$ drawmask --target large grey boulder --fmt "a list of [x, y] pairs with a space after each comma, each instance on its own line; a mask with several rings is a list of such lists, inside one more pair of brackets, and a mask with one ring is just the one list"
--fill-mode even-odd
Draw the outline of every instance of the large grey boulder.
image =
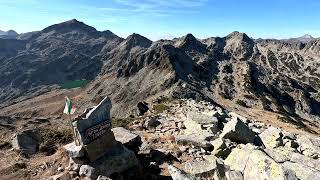
[[95, 161], [86, 165], [81, 165], [79, 174], [83, 177], [85, 177], [93, 179], [98, 177], [98, 175], [109, 176], [114, 173], [120, 173], [130, 168], [137, 167], [139, 166], [139, 163], [133, 151], [132, 151], [128, 149], [120, 143], [117, 143], [111, 150]]
[[267, 149], [268, 148], [274, 148], [285, 145], [283, 143], [283, 134], [281, 130], [277, 128], [273, 127], [269, 127], [264, 131], [259, 135], [259, 136], [261, 140]]
[[226, 168], [221, 160], [216, 157], [212, 155], [204, 157], [206, 158], [204, 159], [206, 160], [196, 161], [185, 163], [185, 168], [186, 172], [187, 172], [194, 175], [199, 178], [208, 178], [221, 179], [225, 179], [225, 176]]
[[258, 148], [250, 144], [246, 144], [246, 145], [241, 144], [232, 150], [232, 151], [229, 155], [225, 160], [224, 163], [229, 166], [231, 170], [233, 170], [243, 172], [245, 168], [247, 162], [249, 158], [250, 154], [253, 150], [257, 149]]
[[[291, 171], [289, 172], [284, 169], [281, 165], [277, 163], [263, 152], [259, 150], [253, 150], [250, 154], [248, 159], [246, 163], [244, 171], [243, 170], [244, 179], [249, 180], [255, 180], [259, 179], [268, 180], [287, 180], [289, 176], [290, 178], [295, 177], [295, 174], [291, 174], [294, 173]], [[296, 179], [298, 178], [293, 178]]]
[[297, 141], [299, 145], [299, 146], [298, 150], [303, 154], [310, 157], [315, 158], [319, 158], [320, 156], [320, 138], [305, 136], [307, 135], [302, 135], [297, 137]]
[[320, 179], [314, 179], [319, 172], [317, 170], [302, 164], [292, 162], [288, 161], [287, 161], [282, 164], [282, 166], [285, 168], [294, 171], [298, 179], [299, 178], [301, 180], [320, 180]]
[[76, 142], [71, 142], [73, 143], [70, 143], [66, 145], [63, 146], [63, 148], [68, 155], [69, 157], [74, 158], [79, 158], [84, 156], [85, 155], [85, 151], [83, 147], [84, 146], [78, 146], [74, 143]]
[[302, 155], [298, 153], [293, 153], [291, 157], [291, 161], [299, 164], [302, 164], [315, 169], [319, 171], [320, 171], [320, 159], [314, 159], [307, 156]]
[[111, 129], [115, 137], [116, 141], [118, 141], [125, 145], [128, 148], [134, 150], [138, 148], [142, 143], [141, 141], [141, 137], [138, 135], [122, 127], [118, 127]]
[[213, 141], [211, 141], [211, 145], [212, 144], [214, 148], [212, 152], [210, 153], [218, 157], [226, 158], [231, 152], [232, 146], [232, 142], [230, 140], [222, 138], [218, 138]]
[[188, 145], [192, 145], [197, 147], [208, 148], [212, 148], [212, 144], [209, 141], [215, 137], [214, 135], [210, 134], [191, 134], [189, 135], [176, 135], [175, 138], [176, 144], [184, 146]]
[[172, 165], [169, 165], [168, 168], [168, 170], [173, 180], [196, 180], [196, 177], [190, 174], [189, 174], [184, 171], [179, 169]]
[[28, 130], [25, 130], [14, 135], [14, 136], [11, 142], [13, 149], [28, 154], [32, 154], [36, 153], [39, 149], [40, 139], [41, 139], [39, 130], [37, 129], [32, 129]]
[[244, 179], [242, 173], [239, 171], [235, 171], [232, 170], [228, 171], [225, 173], [226, 177], [227, 180], [242, 180]]
[[220, 135], [221, 138], [229, 139], [232, 141], [239, 143], [253, 143], [256, 137], [255, 138], [255, 133], [243, 122], [237, 118], [233, 118], [232, 120], [227, 123], [224, 127], [222, 132]]
[[278, 163], [282, 163], [286, 161], [290, 161], [290, 160], [292, 156], [295, 152], [294, 153], [293, 149], [286, 147], [277, 147], [279, 148], [268, 149], [264, 149], [264, 152], [274, 160]]
[[187, 114], [187, 120], [184, 121], [185, 130], [185, 134], [204, 133], [202, 132], [216, 133], [219, 131], [218, 124], [218, 120], [216, 117], [203, 113], [195, 111], [188, 111]]
[[146, 118], [144, 125], [144, 126], [146, 129], [150, 129], [155, 128], [161, 124], [161, 123], [158, 119], [158, 117], [149, 117], [151, 118]]
[[137, 112], [138, 116], [141, 116], [145, 114], [149, 109], [148, 104], [145, 102], [139, 102], [137, 105]]

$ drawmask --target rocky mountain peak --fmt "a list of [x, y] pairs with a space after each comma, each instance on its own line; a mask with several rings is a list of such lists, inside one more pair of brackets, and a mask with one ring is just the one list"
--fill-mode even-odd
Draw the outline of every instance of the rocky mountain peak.
[[253, 43], [253, 41], [249, 36], [248, 38], [247, 34], [236, 31], [235, 31], [231, 33], [227, 36], [226, 37], [227, 40], [231, 40], [230, 39], [242, 41], [249, 43]]
[[90, 33], [98, 31], [94, 28], [85, 24], [85, 23], [79, 21], [75, 19], [71, 19], [73, 20], [66, 21], [58, 24], [55, 24], [46, 28], [41, 31], [45, 33], [52, 31], [60, 32], [62, 33], [72, 31], [85, 32]]
[[127, 47], [133, 47], [138, 46], [146, 48], [150, 47], [152, 43], [152, 41], [145, 37], [140, 35], [141, 34], [134, 33], [133, 34], [127, 37], [124, 43], [125, 43]]
[[15, 31], [14, 30], [2, 31], [0, 29], [0, 38], [5, 39], [15, 39], [19, 34]]
[[306, 34], [300, 37], [301, 38], [310, 39], [314, 39], [314, 37], [308, 34]]

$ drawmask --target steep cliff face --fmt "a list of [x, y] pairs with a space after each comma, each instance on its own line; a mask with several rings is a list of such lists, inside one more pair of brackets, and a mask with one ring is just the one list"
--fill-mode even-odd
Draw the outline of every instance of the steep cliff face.
[[292, 116], [297, 116], [310, 119], [316, 119], [320, 114], [319, 94], [320, 86], [320, 41], [316, 39], [306, 42], [292, 42], [276, 40], [253, 40], [243, 33], [234, 32], [225, 37], [215, 37], [201, 40], [196, 38], [191, 34], [171, 40], [162, 40], [154, 42], [138, 34], [133, 34], [125, 39], [119, 37], [109, 31], [101, 32], [76, 20], [73, 20], [51, 26], [41, 31], [33, 33], [24, 40], [0, 40], [0, 78], [2, 82], [0, 86], [0, 102], [4, 107], [20, 98], [61, 88], [61, 84], [71, 81], [85, 79], [90, 81], [89, 85], [84, 89], [83, 103], [96, 100], [106, 95], [110, 96], [115, 105], [113, 109], [116, 116], [126, 116], [131, 114], [134, 107], [139, 101], [155, 98], [162, 95], [177, 98], [193, 98], [199, 100], [203, 99], [214, 101], [219, 104], [225, 100], [229, 103], [249, 109], [256, 108]]

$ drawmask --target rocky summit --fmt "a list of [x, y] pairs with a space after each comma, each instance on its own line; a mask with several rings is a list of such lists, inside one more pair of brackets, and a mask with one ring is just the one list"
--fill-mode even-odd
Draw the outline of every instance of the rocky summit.
[[[118, 36], [109, 30], [101, 31], [74, 19], [61, 23], [52, 25], [42, 30], [18, 35], [15, 31], [1, 32], [0, 45], [0, 155], [0, 179], [171, 179], [175, 180], [212, 179], [231, 180], [235, 179], [262, 180], [292, 179], [311, 180], [320, 179], [320, 40], [308, 35], [298, 38], [280, 40], [270, 39], [254, 39], [242, 32], [233, 32], [224, 37], [212, 37], [205, 39], [199, 39], [190, 34], [169, 40], [152, 41], [145, 37], [136, 33], [124, 38]], [[70, 98], [77, 111], [70, 116], [62, 114], [66, 95]]]

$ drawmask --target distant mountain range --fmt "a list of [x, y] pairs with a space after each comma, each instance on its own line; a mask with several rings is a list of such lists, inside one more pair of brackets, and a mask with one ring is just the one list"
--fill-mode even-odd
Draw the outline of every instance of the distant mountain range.
[[16, 39], [19, 34], [13, 30], [3, 31], [0, 30], [0, 38], [7, 39]]
[[94, 28], [74, 19], [66, 22], [50, 26], [40, 31], [30, 33], [22, 39], [0, 39], [0, 104], [3, 108], [2, 113], [15, 112], [11, 109], [19, 109], [20, 115], [29, 109], [18, 108], [20, 103], [27, 99], [33, 98], [53, 90], [61, 90], [61, 85], [70, 82], [84, 79], [91, 82], [84, 88], [79, 104], [85, 104], [98, 99], [107, 95], [111, 97], [113, 104], [113, 115], [118, 117], [131, 115], [135, 106], [139, 102], [164, 96], [172, 98], [192, 98], [198, 100], [208, 100], [224, 106], [240, 105], [247, 111], [254, 109], [273, 112], [300, 119], [292, 123], [302, 123], [301, 119], [306, 119], [311, 123], [319, 120], [320, 110], [320, 40], [305, 36], [293, 40], [251, 39], [244, 33], [234, 32], [225, 37], [213, 37], [205, 39], [197, 39], [191, 34], [171, 40], [160, 40], [154, 42], [138, 34], [133, 34], [124, 39], [109, 31], [98, 31]]
[[[15, 31], [14, 30], [2, 31], [0, 29], [0, 38], [5, 39], [18, 39], [22, 40], [27, 39], [33, 34], [37, 33], [38, 31], [23, 33], [19, 34]], [[295, 38], [283, 39], [283, 41], [292, 42], [305, 42], [303, 43], [309, 42], [313, 40], [318, 39], [308, 34], [306, 34], [300, 37]], [[171, 39], [175, 38], [175, 37], [171, 35], [166, 35], [168, 36], [164, 36], [160, 39]], [[261, 37], [260, 39], [262, 39]]]

